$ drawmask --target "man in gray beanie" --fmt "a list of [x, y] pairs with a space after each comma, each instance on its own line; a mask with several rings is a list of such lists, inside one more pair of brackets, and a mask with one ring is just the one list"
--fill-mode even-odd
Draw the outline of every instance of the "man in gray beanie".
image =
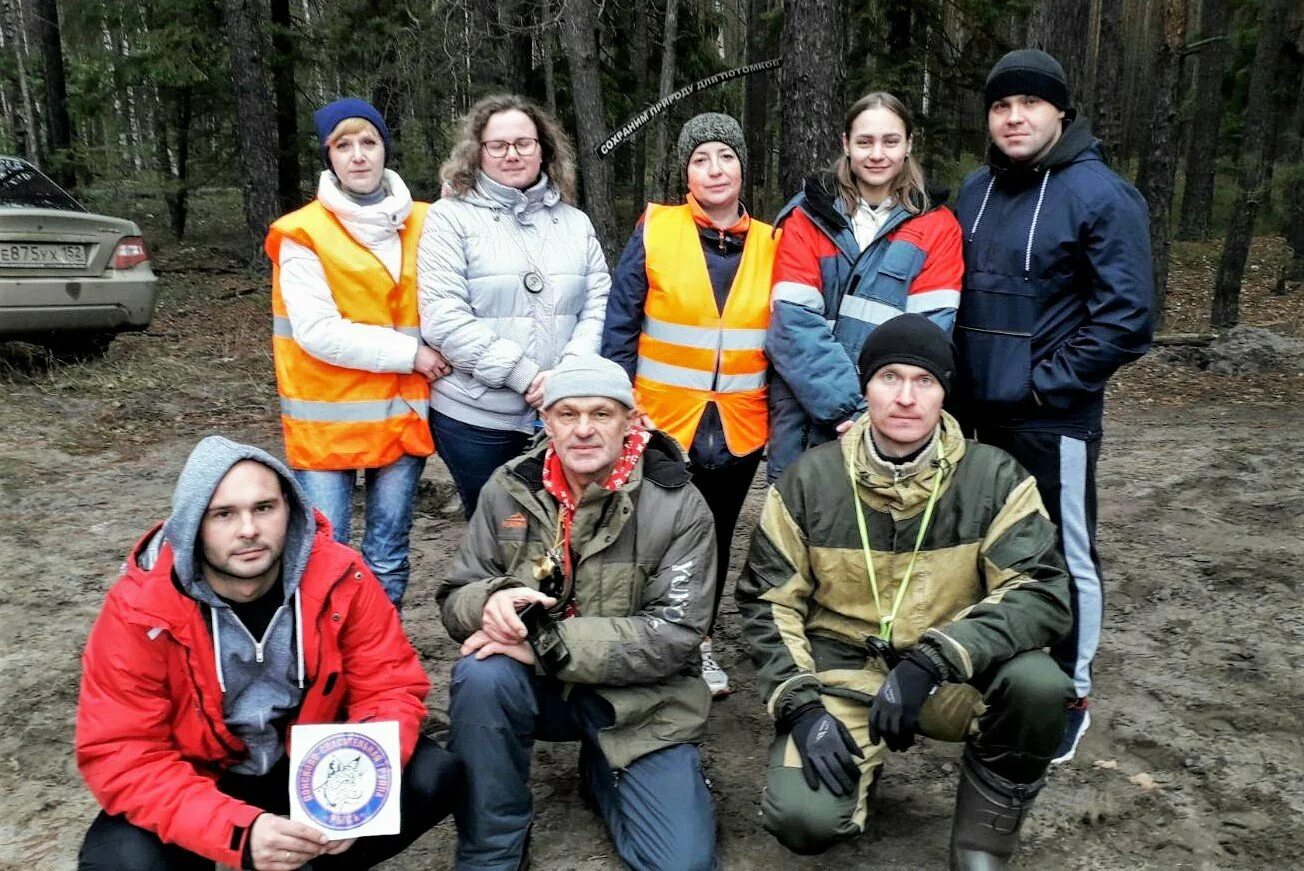
[[1105, 385], [1115, 370], [1146, 352], [1152, 335], [1152, 268], [1146, 204], [1135, 188], [1108, 168], [1086, 119], [1071, 108], [1064, 68], [1046, 52], [1026, 48], [1008, 53], [994, 65], [984, 85], [991, 145], [987, 163], [965, 179], [955, 210], [964, 232], [965, 279], [954, 335], [958, 356], [957, 391], [961, 417], [982, 442], [1003, 448], [1035, 476], [1070, 570], [1074, 626], [1070, 636], [1052, 651], [1077, 688], [1055, 762], [1070, 761], [1090, 723], [1091, 667], [1103, 624], [1102, 584], [1095, 543], [1096, 503], [1095, 470], [1100, 448]]
[[622, 862], [634, 869], [710, 869], [714, 863], [714, 809], [703, 779], [697, 745], [703, 738], [711, 697], [701, 675], [698, 649], [710, 623], [715, 579], [716, 543], [710, 511], [690, 480], [681, 446], [666, 434], [645, 429], [636, 421], [632, 384], [621, 366], [593, 354], [563, 359], [548, 378], [541, 412], [547, 438], [494, 473], [483, 491], [453, 566], [438, 594], [446, 629], [462, 646], [450, 689], [451, 749], [468, 765], [468, 788], [464, 808], [458, 811], [457, 869], [516, 869], [523, 866], [533, 811], [528, 769], [534, 740], [579, 741], [581, 791], [604, 819]]

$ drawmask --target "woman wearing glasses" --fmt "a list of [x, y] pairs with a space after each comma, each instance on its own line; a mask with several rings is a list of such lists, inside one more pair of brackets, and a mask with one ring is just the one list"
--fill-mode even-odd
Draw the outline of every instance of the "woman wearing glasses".
[[409, 578], [409, 535], [417, 486], [432, 446], [426, 420], [430, 383], [450, 371], [445, 359], [419, 338], [416, 278], [416, 245], [429, 204], [414, 202], [399, 174], [384, 167], [392, 139], [382, 115], [366, 101], [348, 97], [321, 108], [313, 115], [327, 169], [321, 175], [315, 200], [276, 221], [264, 244], [273, 269], [274, 356], [287, 458], [309, 499], [330, 521], [335, 539], [347, 544], [350, 538], [351, 498], [359, 468], [364, 472], [366, 499], [362, 556], [396, 606], [400, 604]]
[[439, 450], [452, 475], [468, 519], [474, 513], [480, 491], [494, 469], [521, 452], [533, 435], [545, 383], [552, 368], [566, 355], [598, 352], [610, 280], [602, 252], [589, 218], [571, 204], [575, 201], [574, 149], [557, 122], [537, 106], [516, 95], [492, 95], [477, 102], [464, 119], [455, 146], [441, 171], [446, 197], [430, 208], [418, 248], [418, 278], [422, 336], [445, 356], [454, 369], [431, 395], [430, 425]]

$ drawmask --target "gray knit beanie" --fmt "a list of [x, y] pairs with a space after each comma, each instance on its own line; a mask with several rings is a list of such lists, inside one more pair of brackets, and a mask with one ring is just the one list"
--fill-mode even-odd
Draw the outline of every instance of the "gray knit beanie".
[[619, 364], [594, 354], [580, 354], [566, 357], [554, 368], [545, 383], [542, 407], [546, 409], [562, 399], [578, 397], [595, 397], [608, 398], [621, 403], [631, 410], [635, 405], [631, 382], [626, 372]]
[[688, 162], [696, 148], [707, 142], [721, 142], [732, 148], [738, 157], [744, 173], [747, 171], [747, 153], [743, 132], [738, 121], [726, 114], [710, 112], [700, 114], [692, 118], [683, 125], [678, 139], [677, 150], [681, 170], [686, 174]]
[[1043, 51], [1035, 49], [1019, 49], [1008, 53], [998, 60], [989, 73], [985, 83], [984, 94], [985, 103], [989, 107], [996, 101], [1014, 95], [1028, 95], [1042, 98], [1061, 110], [1069, 108], [1069, 98], [1066, 75], [1062, 66], [1054, 57]]

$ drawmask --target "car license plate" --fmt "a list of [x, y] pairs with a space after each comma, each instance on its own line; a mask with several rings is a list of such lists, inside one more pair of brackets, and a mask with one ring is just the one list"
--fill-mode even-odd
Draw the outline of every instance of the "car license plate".
[[0, 268], [28, 268], [45, 266], [56, 267], [84, 267], [86, 263], [86, 246], [79, 244], [0, 243]]

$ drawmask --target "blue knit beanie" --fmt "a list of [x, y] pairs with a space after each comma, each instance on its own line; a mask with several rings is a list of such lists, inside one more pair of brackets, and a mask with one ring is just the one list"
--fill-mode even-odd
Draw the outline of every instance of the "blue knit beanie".
[[390, 132], [380, 112], [368, 102], [357, 98], [347, 97], [332, 102], [316, 111], [313, 116], [315, 127], [322, 149], [322, 156], [327, 169], [331, 168], [327, 147], [327, 139], [337, 126], [343, 121], [350, 118], [361, 118], [371, 123], [381, 136], [387, 159], [391, 152], [391, 137]]

